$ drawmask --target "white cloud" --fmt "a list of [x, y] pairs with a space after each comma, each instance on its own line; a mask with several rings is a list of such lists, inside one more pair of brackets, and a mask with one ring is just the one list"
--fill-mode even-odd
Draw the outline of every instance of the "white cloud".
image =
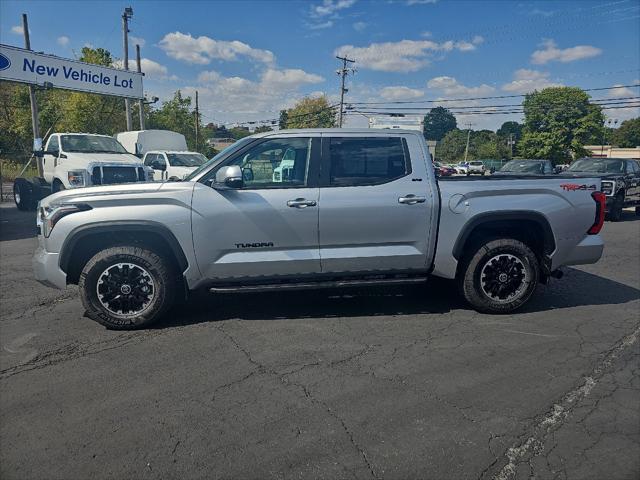
[[354, 0], [323, 0], [322, 4], [311, 6], [311, 12], [312, 16], [320, 17], [325, 16], [332, 15], [339, 11], [350, 7], [357, 2]]
[[358, 32], [362, 32], [367, 28], [368, 24], [366, 22], [358, 21], [360, 22], [355, 22], [353, 25], [354, 30], [355, 30]]
[[[301, 96], [300, 89], [324, 81], [323, 77], [297, 69], [283, 69], [267, 68], [256, 81], [240, 77], [225, 77], [214, 71], [202, 71], [198, 77], [199, 86], [189, 86], [182, 89], [189, 95], [197, 89], [199, 93], [205, 114], [212, 118], [223, 118], [230, 121], [242, 121], [275, 117], [280, 109], [290, 107]], [[210, 109], [209, 105], [214, 106], [216, 110]], [[322, 92], [314, 92], [316, 96]]]
[[364, 47], [358, 47], [351, 45], [344, 45], [335, 50], [335, 55], [346, 56], [355, 59], [358, 67], [381, 71], [398, 72], [412, 72], [417, 71], [427, 66], [430, 62], [428, 57], [430, 53], [441, 52], [449, 52], [453, 50], [463, 51], [469, 51], [477, 48], [472, 43], [461, 41], [456, 42], [451, 40], [440, 43], [429, 40], [402, 40], [397, 42], [374, 43]]
[[[174, 76], [169, 77], [167, 67], [147, 58], [141, 58], [141, 69], [147, 79], [148, 78], [158, 80], [165, 80], [169, 79], [174, 80], [178, 78]], [[124, 68], [124, 61], [120, 59], [113, 62], [113, 66], [120, 69]], [[129, 59], [129, 70], [136, 70], [136, 61]]]
[[62, 46], [65, 47], [69, 44], [70, 40], [68, 36], [64, 36], [64, 35], [57, 38], [57, 43]]
[[404, 86], [389, 86], [383, 88], [380, 92], [380, 97], [386, 100], [392, 101], [405, 100], [410, 100], [420, 98], [424, 96], [424, 92], [418, 89], [414, 89]]
[[136, 44], [140, 46], [141, 48], [145, 46], [146, 42], [147, 41], [143, 38], [130, 35], [129, 38], [129, 45], [133, 46], [134, 49]]
[[23, 35], [24, 31], [23, 27], [20, 25], [16, 25], [11, 27], [11, 32], [18, 35]]
[[332, 27], [335, 23], [331, 20], [328, 20], [328, 21], [320, 23], [313, 24], [309, 24], [308, 27], [312, 30], [317, 30], [324, 29]]
[[424, 4], [433, 4], [437, 3], [438, 0], [406, 0], [406, 5], [410, 6]]
[[514, 74], [514, 80], [502, 86], [502, 90], [509, 92], [525, 94], [536, 90], [540, 90], [544, 88], [556, 86], [561, 86], [561, 84], [551, 81], [549, 77], [551, 75], [547, 72], [543, 72], [535, 70], [525, 69], [519, 69]]
[[544, 49], [534, 51], [531, 57], [531, 62], [534, 64], [545, 64], [551, 61], [558, 61], [564, 63], [566, 63], [597, 56], [603, 53], [601, 49], [593, 46], [585, 45], [580, 45], [560, 50], [554, 40], [547, 40], [542, 43]]
[[160, 48], [164, 50], [167, 55], [175, 59], [183, 61], [187, 63], [204, 65], [208, 64], [214, 59], [229, 61], [237, 60], [240, 55], [256, 61], [269, 64], [275, 62], [275, 57], [273, 53], [267, 50], [255, 49], [245, 43], [238, 41], [229, 41], [215, 40], [206, 36], [200, 36], [196, 38], [189, 34], [185, 34], [178, 31], [166, 34], [159, 43]]
[[484, 42], [484, 38], [482, 36], [478, 35], [477, 35], [473, 37], [472, 42], [474, 45], [478, 45], [483, 43]]
[[[635, 97], [636, 93], [629, 88], [619, 84], [612, 86], [616, 87], [608, 91], [607, 97], [611, 98]], [[638, 82], [633, 82], [636, 83]]]
[[482, 96], [487, 95], [493, 92], [495, 88], [489, 85], [484, 84], [474, 87], [469, 87], [462, 84], [452, 77], [446, 76], [441, 76], [433, 78], [427, 82], [427, 87], [433, 89], [441, 91], [444, 94], [448, 96]]
[[420, 33], [420, 36], [424, 38], [431, 38], [432, 36], [432, 32], [428, 31], [424, 31]]

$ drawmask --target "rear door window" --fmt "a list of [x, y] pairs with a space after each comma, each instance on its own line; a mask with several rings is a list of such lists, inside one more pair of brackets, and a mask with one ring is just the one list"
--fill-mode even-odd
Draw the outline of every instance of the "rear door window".
[[329, 186], [340, 186], [375, 185], [389, 182], [407, 175], [411, 172], [410, 162], [406, 145], [402, 137], [370, 137], [366, 138], [332, 137], [328, 138], [329, 146], [325, 150], [329, 158], [328, 164], [329, 170]]

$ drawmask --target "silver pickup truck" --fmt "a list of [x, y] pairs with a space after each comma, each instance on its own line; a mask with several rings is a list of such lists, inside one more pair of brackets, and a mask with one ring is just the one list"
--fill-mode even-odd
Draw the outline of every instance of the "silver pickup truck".
[[457, 280], [462, 296], [479, 312], [504, 313], [517, 309], [531, 297], [538, 283], [558, 275], [559, 266], [592, 263], [600, 258], [604, 247], [599, 232], [604, 222], [605, 202], [598, 178], [514, 177], [437, 180], [427, 146], [420, 132], [389, 130], [308, 129], [271, 132], [246, 137], [232, 145], [180, 182], [115, 185], [60, 192], [41, 200], [38, 213], [39, 247], [34, 257], [35, 278], [58, 289], [76, 283], [89, 317], [112, 329], [132, 329], [150, 325], [163, 315], [175, 301], [200, 288], [223, 291], [314, 288], [336, 286], [423, 282], [431, 275]]

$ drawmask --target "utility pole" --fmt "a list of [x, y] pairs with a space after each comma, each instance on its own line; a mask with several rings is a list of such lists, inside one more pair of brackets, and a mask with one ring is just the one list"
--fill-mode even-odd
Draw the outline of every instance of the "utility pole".
[[[35, 86], [30, 83], [29, 88], [30, 101], [31, 107], [32, 125], [34, 140], [33, 146], [35, 150], [37, 138], [41, 140], [40, 135], [39, 120], [38, 107], [35, 92]], [[31, 50], [27, 14], [22, 14], [22, 22], [25, 45], [25, 49]], [[43, 172], [42, 157], [36, 157], [38, 176], [43, 178]]]
[[198, 92], [196, 89], [195, 96], [195, 150], [198, 151], [199, 129], [199, 105]]
[[355, 60], [348, 59], [345, 55], [344, 57], [336, 56], [336, 58], [342, 61], [342, 67], [335, 72], [341, 77], [340, 107], [339, 116], [339, 128], [342, 128], [343, 120], [343, 116], [344, 94], [348, 92], [348, 89], [345, 88], [345, 79], [349, 72], [355, 73], [355, 69], [350, 69], [346, 67], [350, 63], [355, 63]]
[[468, 153], [470, 137], [470, 133], [472, 124], [470, 123], [467, 124], [468, 128], [468, 133], [467, 138], [465, 151], [464, 162], [467, 162]]
[[513, 134], [510, 134], [509, 137], [510, 153], [510, 157], [513, 158], [513, 147], [514, 143], [513, 138]]
[[[131, 7], [126, 7], [122, 15], [123, 42], [124, 56], [123, 58], [124, 62], [124, 68], [127, 72], [129, 70], [128, 57], [128, 21], [133, 15], [133, 11]], [[132, 131], [132, 123], [131, 102], [129, 98], [125, 98], [126, 124], [127, 131]]]
[[[144, 102], [142, 98], [138, 101], [139, 111], [139, 115], [140, 129], [143, 130], [145, 129], [144, 106]], [[136, 52], [137, 72], [142, 73], [141, 67], [141, 63], [140, 48], [139, 44], [136, 44]]]

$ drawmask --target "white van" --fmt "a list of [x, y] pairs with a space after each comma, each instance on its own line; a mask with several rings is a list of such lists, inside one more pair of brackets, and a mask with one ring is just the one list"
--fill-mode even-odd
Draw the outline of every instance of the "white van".
[[185, 137], [179, 133], [166, 130], [141, 130], [139, 131], [132, 131], [117, 133], [116, 138], [124, 147], [128, 152], [142, 158], [144, 154], [152, 150], [175, 151], [187, 151], [188, 149]]

